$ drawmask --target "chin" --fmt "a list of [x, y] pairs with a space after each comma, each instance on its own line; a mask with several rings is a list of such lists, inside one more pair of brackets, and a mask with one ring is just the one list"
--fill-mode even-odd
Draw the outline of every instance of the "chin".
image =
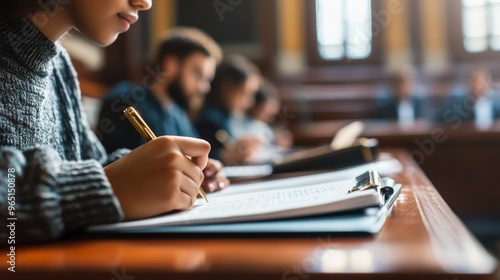
[[112, 35], [99, 37], [95, 38], [91, 38], [96, 44], [102, 47], [106, 47], [114, 43], [117, 39], [119, 34], [114, 34]]

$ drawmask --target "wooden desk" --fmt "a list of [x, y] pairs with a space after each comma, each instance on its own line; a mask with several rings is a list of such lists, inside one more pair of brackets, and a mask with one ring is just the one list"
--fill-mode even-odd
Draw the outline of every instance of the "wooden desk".
[[[366, 130], [362, 136], [377, 138], [382, 148], [401, 148], [407, 150], [417, 162], [455, 213], [465, 219], [487, 218], [500, 219], [500, 205], [497, 200], [500, 195], [499, 173], [500, 169], [500, 121], [495, 122], [491, 128], [486, 130], [478, 130], [473, 123], [463, 123], [457, 127], [433, 125], [425, 122], [420, 122], [409, 128], [402, 127], [396, 122], [366, 121]], [[307, 145], [315, 145], [330, 141], [334, 132], [350, 121], [330, 121], [326, 122], [320, 122], [294, 129], [300, 144]]]
[[18, 266], [16, 274], [5, 271], [5, 250], [1, 251], [1, 264], [0, 279], [70, 279], [74, 280], [145, 279], [205, 279], [209, 278], [226, 279], [292, 279], [296, 280], [323, 279], [474, 279], [494, 279], [493, 273], [496, 263], [463, 226], [416, 164], [411, 161], [407, 153], [397, 151], [395, 155], [404, 163], [404, 171], [396, 176], [396, 180], [405, 184], [391, 214], [379, 235], [371, 237], [347, 237], [324, 236], [304, 238], [240, 239], [147, 239], [101, 240], [68, 240], [55, 244], [17, 249]]

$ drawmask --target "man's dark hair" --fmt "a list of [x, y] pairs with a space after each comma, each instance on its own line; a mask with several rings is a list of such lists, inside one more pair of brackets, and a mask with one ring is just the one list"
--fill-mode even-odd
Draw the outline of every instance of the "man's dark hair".
[[165, 57], [172, 55], [182, 61], [183, 60], [194, 53], [200, 52], [207, 56], [215, 58], [218, 64], [222, 59], [222, 51], [218, 44], [208, 35], [199, 29], [187, 27], [176, 27], [167, 33], [159, 45], [154, 61], [158, 65], [162, 66], [163, 61]]

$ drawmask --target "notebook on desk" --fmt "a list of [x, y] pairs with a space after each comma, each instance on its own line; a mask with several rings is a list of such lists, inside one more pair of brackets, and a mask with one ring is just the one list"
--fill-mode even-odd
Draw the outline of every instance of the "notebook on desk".
[[[184, 212], [170, 214], [148, 219], [93, 227], [89, 231], [96, 233], [170, 233], [174, 234], [187, 233], [198, 234], [204, 232], [218, 234], [237, 234], [285, 232], [295, 233], [304, 232], [360, 232], [373, 233], [378, 231], [401, 187], [394, 185], [394, 194], [387, 197], [382, 201], [378, 189], [372, 189], [349, 193], [356, 184], [356, 177], [339, 179], [338, 171], [320, 174], [234, 186], [226, 192], [221, 192], [209, 195], [209, 205], [199, 199], [192, 209]], [[343, 170], [344, 175], [350, 170]]]
[[244, 222], [216, 224], [200, 225], [157, 226], [151, 227], [123, 228], [118, 229], [93, 231], [87, 232], [86, 236], [134, 237], [139, 236], [142, 238], [151, 237], [265, 237], [291, 237], [327, 235], [335, 236], [354, 235], [372, 235], [378, 233], [382, 228], [392, 208], [397, 197], [401, 190], [401, 185], [396, 185], [393, 193], [382, 207], [370, 207], [362, 209], [322, 215], [318, 215], [305, 217], [264, 221]]

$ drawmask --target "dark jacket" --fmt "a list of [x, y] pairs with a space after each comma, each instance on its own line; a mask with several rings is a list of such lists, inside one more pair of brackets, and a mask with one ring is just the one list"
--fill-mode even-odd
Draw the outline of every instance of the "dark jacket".
[[[438, 112], [434, 118], [435, 122], [450, 123], [455, 123], [459, 121], [475, 121], [475, 113], [474, 102], [468, 94], [461, 94], [459, 95], [453, 95], [447, 100], [442, 108]], [[500, 107], [495, 95], [492, 95], [487, 98], [491, 101], [493, 119], [497, 119], [500, 118]]]
[[[377, 100], [376, 118], [380, 119], [393, 120], [398, 120], [398, 110], [399, 100], [393, 97], [382, 97]], [[423, 98], [419, 97], [413, 97], [410, 101], [414, 111], [415, 119], [419, 119], [424, 118], [426, 114], [425, 105]]]
[[201, 138], [209, 142], [211, 145], [210, 157], [220, 160], [224, 146], [224, 144], [217, 139], [216, 135], [219, 130], [224, 130], [231, 136], [232, 136], [228, 126], [229, 125], [230, 115], [228, 111], [218, 107], [210, 106], [206, 106], [202, 111], [196, 123], [196, 128], [199, 133]]
[[167, 108], [163, 108], [152, 92], [141, 86], [136, 86], [129, 82], [122, 82], [114, 87], [111, 91], [105, 98], [99, 116], [98, 134], [106, 150], [110, 152], [125, 147], [132, 150], [145, 142], [128, 120], [123, 114], [123, 111], [130, 106], [134, 107], [155, 134], [156, 136], [169, 135], [192, 137], [198, 137], [198, 134], [187, 114], [184, 109], [173, 103]]

